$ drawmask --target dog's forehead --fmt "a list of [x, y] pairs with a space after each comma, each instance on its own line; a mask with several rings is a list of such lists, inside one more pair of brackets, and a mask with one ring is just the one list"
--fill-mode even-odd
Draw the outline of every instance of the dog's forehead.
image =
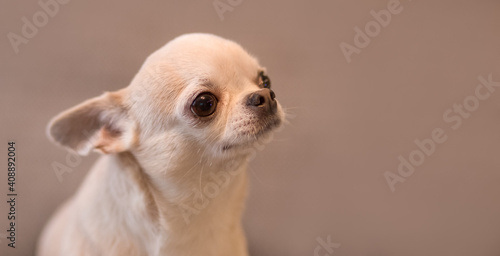
[[[245, 77], [256, 77], [259, 67], [257, 60], [245, 51], [241, 46], [236, 43], [214, 35], [206, 34], [188, 34], [177, 38], [171, 41], [150, 56], [144, 65], [152, 65], [157, 66], [157, 70], [163, 68], [165, 73], [174, 72], [183, 79], [187, 81], [195, 79], [216, 80]], [[228, 81], [218, 81], [223, 83]]]

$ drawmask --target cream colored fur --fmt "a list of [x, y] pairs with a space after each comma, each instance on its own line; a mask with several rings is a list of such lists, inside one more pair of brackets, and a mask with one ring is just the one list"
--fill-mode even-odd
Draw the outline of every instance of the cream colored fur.
[[[76, 194], [60, 208], [47, 225], [40, 238], [37, 256], [124, 256], [128, 255], [177, 256], [247, 256], [247, 247], [241, 220], [247, 188], [246, 168], [255, 143], [260, 143], [281, 123], [284, 117], [281, 107], [268, 119], [262, 120], [245, 105], [245, 96], [260, 90], [258, 73], [263, 70], [255, 59], [235, 43], [210, 34], [189, 34], [178, 37], [150, 55], [128, 87], [89, 100], [60, 114], [51, 121], [48, 130], [49, 135], [56, 143], [83, 154], [95, 149], [103, 154], [90, 171]], [[212, 91], [218, 98], [217, 110], [211, 118], [196, 118], [189, 109], [194, 97], [202, 91]]]

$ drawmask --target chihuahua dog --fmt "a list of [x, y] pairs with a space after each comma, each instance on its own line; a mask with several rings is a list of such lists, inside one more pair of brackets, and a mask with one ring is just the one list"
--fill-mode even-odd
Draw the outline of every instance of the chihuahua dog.
[[148, 57], [128, 87], [90, 99], [56, 116], [48, 126], [49, 137], [56, 143], [84, 155], [93, 149], [103, 154], [92, 168], [77, 193], [57, 211], [41, 235], [37, 251], [38, 256], [124, 256], [128, 255], [175, 256], [248, 256], [246, 241], [241, 221], [247, 187], [246, 169], [256, 143], [267, 142], [271, 134], [284, 122], [284, 113], [271, 88], [271, 82], [264, 68], [259, 65], [257, 60], [236, 43], [210, 34], [187, 34], [174, 39]]

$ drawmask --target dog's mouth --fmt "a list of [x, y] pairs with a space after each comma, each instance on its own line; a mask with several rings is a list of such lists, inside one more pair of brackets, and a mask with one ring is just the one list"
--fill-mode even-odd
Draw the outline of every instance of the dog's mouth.
[[282, 121], [279, 117], [274, 117], [270, 119], [263, 122], [259, 129], [254, 130], [254, 132], [246, 132], [242, 134], [238, 135], [238, 136], [242, 142], [234, 143], [229, 143], [225, 144], [221, 147], [222, 151], [227, 151], [232, 150], [238, 148], [247, 148], [256, 143], [254, 142], [262, 142], [267, 143], [272, 131], [281, 126]]

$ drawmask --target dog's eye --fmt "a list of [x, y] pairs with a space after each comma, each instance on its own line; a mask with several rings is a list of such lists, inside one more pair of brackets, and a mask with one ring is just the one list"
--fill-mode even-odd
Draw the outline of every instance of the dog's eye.
[[198, 95], [191, 105], [191, 111], [195, 114], [201, 117], [205, 117], [210, 115], [214, 113], [216, 109], [217, 103], [217, 99], [213, 94], [209, 93], [203, 93], [199, 95]]
[[261, 81], [262, 82], [261, 85], [263, 88], [267, 88], [270, 89], [271, 87], [271, 82], [268, 76], [265, 75], [263, 71], [262, 70], [259, 74]]

